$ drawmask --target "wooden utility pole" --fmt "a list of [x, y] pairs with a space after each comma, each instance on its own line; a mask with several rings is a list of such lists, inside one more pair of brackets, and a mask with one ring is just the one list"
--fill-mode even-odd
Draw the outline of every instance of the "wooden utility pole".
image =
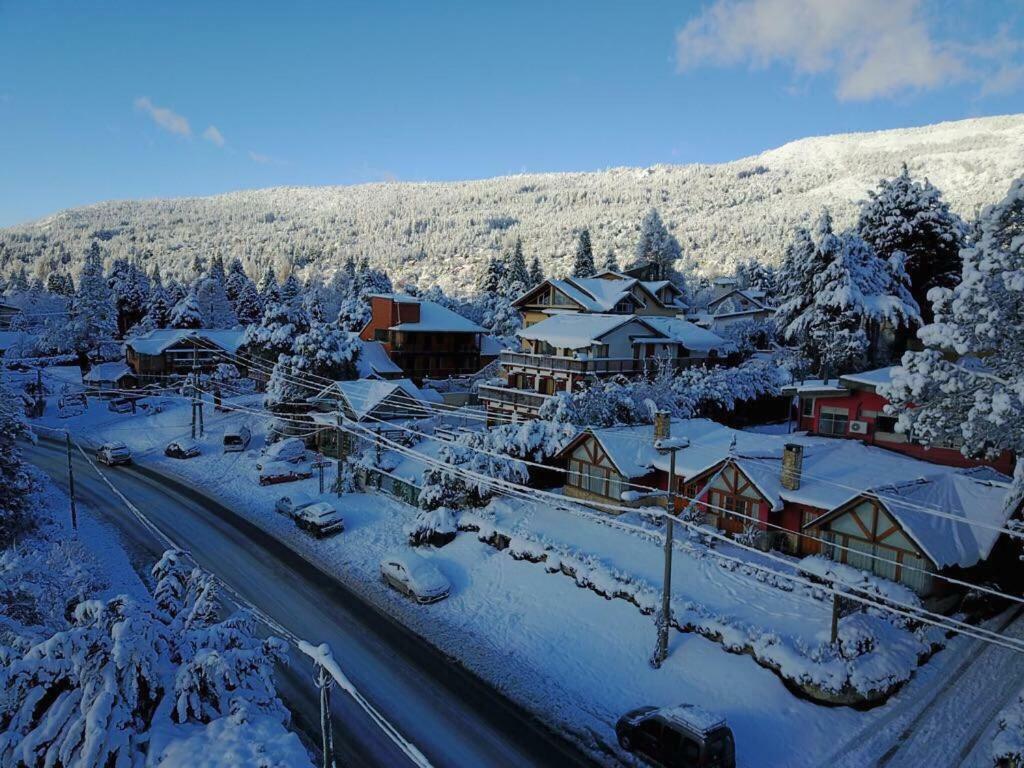
[[669, 448], [670, 456], [670, 466], [668, 478], [665, 535], [663, 552], [664, 556], [662, 601], [658, 629], [658, 643], [651, 665], [658, 669], [668, 657], [668, 644], [669, 630], [671, 623], [671, 584], [674, 529], [675, 495], [674, 491], [677, 447]]
[[317, 675], [314, 682], [319, 690], [321, 728], [322, 734], [322, 740], [323, 768], [335, 768], [333, 734], [330, 712], [330, 690], [333, 684], [333, 680], [322, 664], [317, 664]]
[[836, 584], [833, 582], [833, 593], [831, 619], [831, 642], [833, 645], [837, 642], [838, 636], [838, 629], [840, 614], [840, 596]]
[[342, 418], [341, 405], [339, 400], [337, 415], [336, 440], [337, 462], [337, 494], [340, 499], [342, 492], [342, 476], [343, 470], [342, 466], [343, 462], [342, 455], [342, 429], [341, 431]]
[[65, 431], [67, 453], [69, 484], [70, 508], [71, 521], [73, 530], [77, 532], [77, 513], [75, 491], [75, 487], [72, 458], [72, 443], [69, 431]]

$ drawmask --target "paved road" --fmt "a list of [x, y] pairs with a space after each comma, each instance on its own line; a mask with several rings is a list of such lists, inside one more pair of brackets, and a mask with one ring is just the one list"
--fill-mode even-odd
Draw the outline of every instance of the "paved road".
[[[498, 692], [274, 538], [230, 510], [181, 483], [139, 466], [113, 468], [108, 475], [120, 491], [176, 542], [188, 549], [198, 562], [294, 634], [314, 642], [329, 642], [336, 658], [359, 689], [436, 766], [561, 766], [592, 765], [571, 744], [554, 734]], [[334, 692], [335, 740], [340, 764], [347, 766], [404, 766], [409, 762], [346, 695]], [[147, 571], [163, 549], [77, 453], [75, 469], [77, 494], [86, 508], [117, 525], [138, 569]], [[296, 725], [315, 739], [319, 730], [318, 703], [311, 683], [312, 669], [295, 651], [292, 665], [282, 673], [281, 690], [296, 714]], [[62, 445], [42, 440], [38, 445], [26, 448], [26, 456], [62, 484], [66, 483], [66, 456]]]

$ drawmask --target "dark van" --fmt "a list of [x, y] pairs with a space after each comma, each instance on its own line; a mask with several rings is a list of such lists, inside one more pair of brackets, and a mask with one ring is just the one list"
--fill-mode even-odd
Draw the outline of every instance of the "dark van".
[[723, 718], [693, 705], [681, 705], [666, 708], [643, 707], [625, 714], [616, 724], [616, 734], [623, 749], [636, 754], [654, 765], [666, 768], [735, 768], [735, 747], [733, 735]]

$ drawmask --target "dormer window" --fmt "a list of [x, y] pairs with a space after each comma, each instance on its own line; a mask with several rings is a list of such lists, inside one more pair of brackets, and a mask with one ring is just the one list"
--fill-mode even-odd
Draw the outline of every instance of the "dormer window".
[[614, 308], [615, 313], [628, 314], [632, 312], [633, 308], [633, 302], [629, 299], [623, 299], [616, 304]]

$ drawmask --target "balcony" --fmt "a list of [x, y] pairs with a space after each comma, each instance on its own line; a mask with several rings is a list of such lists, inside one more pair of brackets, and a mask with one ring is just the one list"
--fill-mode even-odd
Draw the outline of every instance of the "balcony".
[[484, 402], [492, 402], [504, 406], [512, 406], [536, 411], [540, 409], [549, 396], [543, 394], [522, 390], [490, 385], [481, 385], [478, 390], [479, 399]]
[[503, 351], [500, 356], [501, 364], [506, 370], [513, 367], [527, 368], [550, 372], [571, 373], [582, 375], [592, 374], [596, 375], [633, 374], [640, 373], [656, 365], [656, 360], [627, 358], [573, 358], [550, 355], [543, 355], [520, 352]]

